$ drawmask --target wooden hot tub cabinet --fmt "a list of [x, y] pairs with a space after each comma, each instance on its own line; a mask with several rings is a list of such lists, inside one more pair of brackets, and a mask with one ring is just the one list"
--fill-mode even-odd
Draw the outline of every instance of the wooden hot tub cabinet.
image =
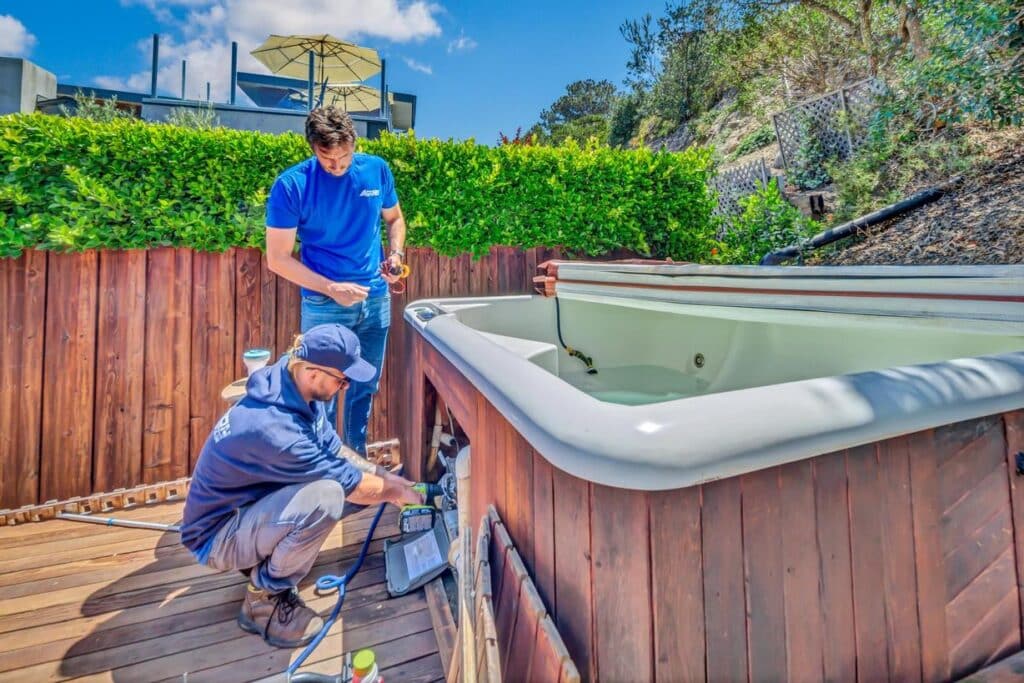
[[480, 519], [490, 502], [496, 506], [585, 680], [728, 681], [902, 680], [944, 681], [964, 676], [1021, 649], [1024, 552], [1024, 479], [1016, 477], [1015, 454], [1024, 449], [1024, 411], [988, 416], [687, 488], [662, 491], [627, 490], [593, 483], [555, 468], [521, 436], [476, 388], [418, 333], [412, 333], [408, 461], [414, 479], [423, 474], [436, 393], [472, 442], [472, 519]]

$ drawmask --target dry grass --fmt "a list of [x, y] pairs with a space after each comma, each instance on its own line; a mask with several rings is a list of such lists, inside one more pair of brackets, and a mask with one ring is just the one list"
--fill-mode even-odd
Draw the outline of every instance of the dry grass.
[[973, 133], [974, 141], [983, 146], [988, 161], [967, 176], [957, 188], [940, 199], [911, 213], [863, 231], [856, 237], [825, 249], [807, 260], [807, 264], [822, 265], [878, 264], [1001, 264], [1024, 263], [1024, 130], [1018, 128], [994, 133]]

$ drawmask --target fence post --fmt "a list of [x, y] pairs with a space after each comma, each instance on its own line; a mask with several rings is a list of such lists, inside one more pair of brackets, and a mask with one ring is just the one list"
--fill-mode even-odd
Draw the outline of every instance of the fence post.
[[853, 144], [851, 130], [851, 115], [847, 100], [847, 89], [844, 87], [839, 89], [841, 108], [844, 113], [844, 127], [846, 135], [847, 147], [844, 159], [849, 159], [853, 153]]
[[780, 155], [782, 158], [784, 168], [788, 170], [788, 161], [785, 149], [785, 145], [778, 126], [778, 118], [779, 114], [773, 114], [772, 117], [777, 140], [779, 144]]

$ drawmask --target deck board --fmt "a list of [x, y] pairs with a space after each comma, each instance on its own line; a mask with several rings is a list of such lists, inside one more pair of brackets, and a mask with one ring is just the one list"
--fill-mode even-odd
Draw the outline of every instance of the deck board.
[[[283, 671], [300, 651], [274, 649], [236, 626], [235, 619], [246, 581], [236, 572], [217, 572], [197, 564], [171, 533], [54, 520], [0, 529], [0, 682], [51, 680], [106, 681], [180, 681], [187, 670], [189, 682], [224, 680], [284, 680]], [[343, 651], [373, 646], [387, 680], [440, 681], [445, 676], [427, 600], [422, 590], [392, 600], [387, 597], [382, 551], [384, 539], [397, 534], [395, 510], [389, 510], [381, 520], [362, 570], [352, 581], [339, 620], [301, 670], [337, 673]], [[310, 606], [326, 615], [334, 604], [335, 595], [316, 597], [312, 583], [324, 573], [341, 574], [357, 556], [374, 512], [368, 509], [343, 521], [327, 540], [314, 567], [299, 591]], [[116, 512], [115, 517], [171, 523], [179, 522], [183, 504], [175, 502]]]

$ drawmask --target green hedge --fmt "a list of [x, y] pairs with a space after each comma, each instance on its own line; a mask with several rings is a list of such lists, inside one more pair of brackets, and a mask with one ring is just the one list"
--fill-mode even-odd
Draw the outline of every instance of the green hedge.
[[[197, 130], [125, 119], [106, 123], [44, 115], [0, 116], [0, 165], [5, 177], [0, 189], [0, 256], [16, 256], [25, 248], [76, 250], [99, 248], [140, 248], [171, 245], [215, 252], [233, 246], [262, 246], [265, 197], [277, 173], [310, 154], [304, 140], [295, 134], [275, 135], [223, 129]], [[558, 245], [593, 256], [620, 248], [680, 260], [705, 260], [713, 245], [712, 201], [705, 184], [712, 165], [707, 149], [675, 154], [615, 150], [604, 147], [497, 147], [387, 135], [380, 140], [360, 140], [360, 150], [383, 156], [392, 166], [409, 229], [409, 245], [429, 245], [441, 253], [485, 253], [491, 245]]]

